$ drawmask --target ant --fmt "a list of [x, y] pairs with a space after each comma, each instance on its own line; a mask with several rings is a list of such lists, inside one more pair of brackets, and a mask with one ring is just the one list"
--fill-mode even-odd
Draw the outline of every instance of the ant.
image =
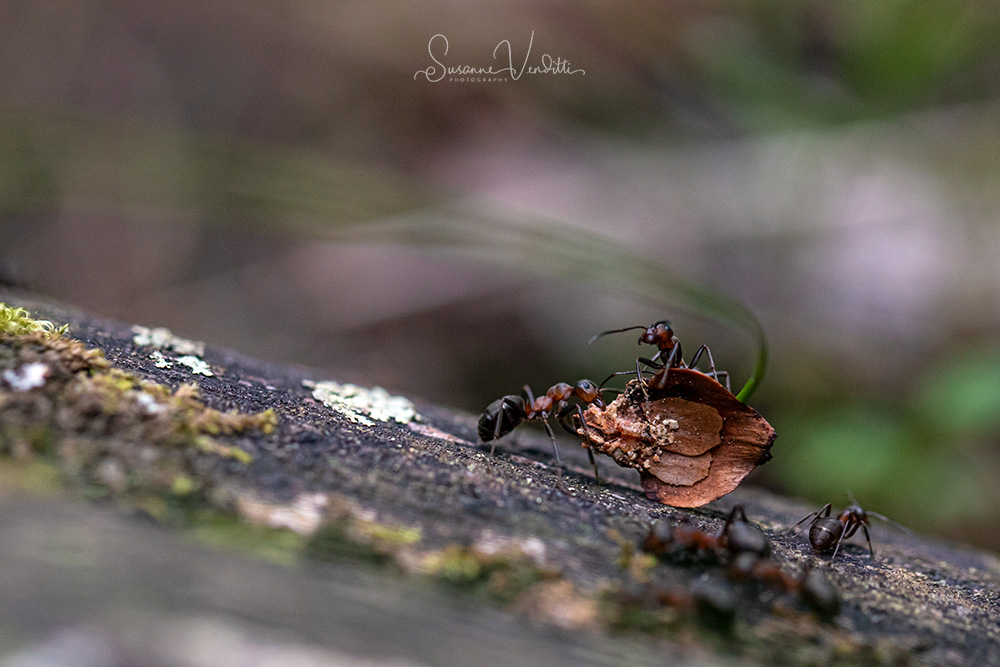
[[[782, 598], [797, 599], [822, 619], [831, 619], [838, 613], [839, 601], [836, 590], [822, 573], [807, 568], [798, 576], [789, 575], [771, 556], [769, 539], [762, 529], [748, 520], [743, 507], [738, 504], [733, 506], [718, 533], [702, 531], [684, 520], [673, 526], [665, 521], [655, 522], [645, 539], [642, 550], [659, 557], [685, 553], [704, 557], [725, 567], [725, 577], [733, 584], [747, 584], [754, 587], [765, 587]], [[672, 606], [691, 606], [691, 597], [675, 591], [669, 591], [658, 596], [659, 602]]]
[[821, 553], [834, 549], [831, 561], [836, 557], [843, 540], [852, 537], [860, 528], [863, 532], [872, 558], [876, 558], [870, 540], [868, 516], [872, 516], [912, 534], [910, 530], [880, 514], [865, 510], [856, 504], [852, 504], [835, 518], [831, 516], [832, 504], [828, 503], [819, 510], [806, 515], [792, 527], [791, 532], [795, 533], [797, 527], [809, 520], [809, 540], [814, 552]]
[[[524, 398], [516, 395], [507, 395], [491, 403], [481, 415], [478, 425], [478, 433], [482, 442], [492, 442], [490, 454], [494, 453], [496, 440], [508, 434], [525, 421], [541, 421], [552, 443], [557, 465], [562, 465], [555, 437], [548, 420], [554, 411], [561, 426], [575, 436], [578, 431], [567, 422], [575, 416], [585, 429], [586, 425], [580, 404], [568, 402], [573, 396], [585, 404], [604, 408], [600, 386], [587, 379], [582, 379], [573, 385], [558, 383], [549, 388], [545, 394], [535, 398], [529, 386], [523, 386]], [[588, 454], [595, 473], [595, 479], [599, 480], [597, 467], [592, 451], [588, 448]]]
[[674, 526], [662, 521], [654, 524], [644, 542], [644, 549], [648, 552], [658, 555], [666, 554], [676, 547], [693, 554], [697, 553], [711, 555], [720, 560], [746, 553], [752, 554], [756, 557], [764, 557], [769, 554], [770, 544], [766, 534], [758, 527], [748, 521], [742, 505], [736, 504], [731, 510], [718, 533], [709, 533], [701, 530], [684, 521]]
[[[692, 358], [690, 364], [686, 364], [683, 359], [681, 344], [668, 320], [660, 320], [648, 326], [640, 325], [602, 332], [591, 338], [589, 344], [606, 335], [639, 329], [644, 330], [638, 340], [638, 345], [655, 345], [659, 349], [652, 358], [638, 357], [636, 361], [635, 373], [645, 393], [648, 387], [643, 383], [642, 372], [651, 372], [641, 367], [644, 366], [660, 371], [649, 380], [652, 389], [664, 388], [670, 368], [694, 368], [704, 355], [708, 361], [709, 371], [707, 375], [718, 381], [722, 377], [727, 390], [731, 391], [728, 371], [717, 371], [710, 349], [707, 345], [701, 345]], [[632, 370], [615, 372], [601, 383], [601, 387], [615, 376], [632, 373]]]

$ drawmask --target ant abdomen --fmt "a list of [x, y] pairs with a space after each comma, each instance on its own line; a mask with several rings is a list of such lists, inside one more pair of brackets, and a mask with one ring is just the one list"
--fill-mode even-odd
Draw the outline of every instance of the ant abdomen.
[[770, 552], [770, 542], [763, 530], [747, 521], [745, 517], [740, 521], [735, 521], [729, 525], [726, 537], [727, 548], [733, 553], [739, 554], [744, 553], [751, 553], [758, 557], [767, 556]]
[[831, 550], [838, 544], [844, 529], [844, 524], [838, 519], [831, 517], [820, 517], [810, 526], [809, 536], [809, 540], [812, 547], [817, 553], [823, 553]]
[[510, 433], [525, 420], [526, 414], [523, 399], [515, 395], [507, 395], [491, 403], [482, 414], [478, 423], [478, 434], [482, 442], [491, 442]]

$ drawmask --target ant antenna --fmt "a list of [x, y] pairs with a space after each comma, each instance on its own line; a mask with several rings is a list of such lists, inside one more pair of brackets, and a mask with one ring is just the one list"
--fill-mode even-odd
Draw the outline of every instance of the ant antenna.
[[[916, 537], [915, 533], [906, 526], [887, 517], [877, 512], [869, 510], [865, 510], [865, 513], [882, 521], [888, 525], [903, 532], [912, 537]], [[846, 490], [846, 494], [852, 505], [860, 507], [860, 505], [850, 490]]]
[[589, 340], [588, 345], [593, 343], [600, 338], [607, 335], [611, 334], [624, 332], [632, 330], [641, 329], [646, 330], [647, 326], [638, 325], [620, 329], [610, 330], [602, 332], [594, 336]]

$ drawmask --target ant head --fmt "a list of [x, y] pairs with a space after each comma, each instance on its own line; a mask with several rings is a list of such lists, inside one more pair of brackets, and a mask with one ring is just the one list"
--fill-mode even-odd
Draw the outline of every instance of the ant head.
[[639, 344], [654, 345], [659, 347], [668, 343], [674, 338], [674, 332], [668, 320], [663, 320], [654, 323], [645, 328], [638, 341]]
[[526, 419], [526, 411], [524, 401], [520, 396], [508, 395], [491, 403], [483, 412], [478, 423], [478, 434], [482, 442], [489, 442], [504, 436], [509, 433]]
[[861, 523], [865, 523], [867, 520], [867, 512], [860, 506], [856, 504], [851, 505], [844, 511], [843, 516], [848, 517], [853, 517], [854, 520]]
[[586, 379], [582, 379], [574, 384], [574, 392], [578, 398], [588, 403], [591, 403], [599, 400], [601, 395], [599, 387], [591, 381]]

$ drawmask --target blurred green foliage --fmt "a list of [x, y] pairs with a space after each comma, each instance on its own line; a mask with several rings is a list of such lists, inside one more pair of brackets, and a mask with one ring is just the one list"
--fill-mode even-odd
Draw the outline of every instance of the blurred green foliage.
[[912, 387], [904, 389], [891, 401], [872, 395], [843, 395], [805, 409], [781, 412], [780, 433], [789, 446], [781, 451], [780, 464], [775, 467], [783, 484], [797, 493], [845, 505], [849, 495], [884, 514], [911, 517], [911, 521], [922, 526], [942, 525], [948, 522], [990, 517], [999, 499], [995, 481], [997, 445], [1000, 441], [1000, 347], [972, 347], [962, 348], [921, 370]]

